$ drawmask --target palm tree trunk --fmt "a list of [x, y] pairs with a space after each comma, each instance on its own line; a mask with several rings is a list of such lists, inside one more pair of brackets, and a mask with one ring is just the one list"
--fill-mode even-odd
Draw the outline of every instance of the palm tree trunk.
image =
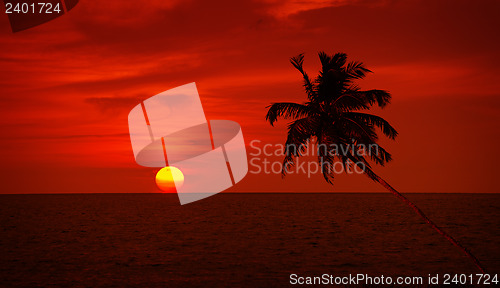
[[444, 237], [452, 244], [460, 249], [466, 256], [470, 258], [483, 274], [486, 272], [484, 268], [476, 257], [469, 252], [466, 248], [459, 243], [451, 236], [444, 231], [439, 227], [432, 221], [413, 203], [407, 198], [400, 193], [391, 186], [384, 180], [374, 173], [373, 175], [376, 181], [377, 181], [393, 194], [406, 204], [412, 208], [421, 218], [435, 230]]

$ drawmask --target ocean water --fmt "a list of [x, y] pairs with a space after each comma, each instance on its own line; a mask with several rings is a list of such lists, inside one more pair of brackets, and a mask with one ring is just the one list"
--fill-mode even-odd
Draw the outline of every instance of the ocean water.
[[[0, 287], [288, 287], [291, 273], [306, 276], [316, 276], [325, 273], [339, 276], [358, 273], [377, 275], [426, 276], [430, 273], [474, 273], [479, 272], [469, 259], [421, 220], [414, 212], [389, 193], [384, 194], [221, 194], [181, 207], [175, 194], [78, 194], [56, 195], [0, 195]], [[500, 273], [500, 194], [408, 194], [409, 198], [417, 204], [428, 216], [470, 250], [480, 260], [490, 273]]]

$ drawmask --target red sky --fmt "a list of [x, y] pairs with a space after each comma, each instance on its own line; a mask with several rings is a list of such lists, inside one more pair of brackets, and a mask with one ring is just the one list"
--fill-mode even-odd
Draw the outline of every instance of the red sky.
[[[363, 89], [387, 89], [393, 94], [393, 105], [375, 112], [390, 121], [401, 133], [396, 142], [383, 141], [396, 160], [375, 170], [401, 192], [500, 192], [498, 181], [500, 104], [500, 41], [498, 37], [500, 1], [334, 1], [322, 0], [310, 1], [248, 0], [234, 1], [80, 1], [79, 5], [63, 17], [26, 31], [12, 34], [5, 13], [0, 18], [0, 145], [2, 193], [121, 192], [158, 192], [153, 182], [156, 169], [142, 168], [135, 163], [130, 145], [127, 124], [127, 113], [142, 100], [168, 89], [196, 81], [208, 119], [228, 119], [240, 122], [247, 145], [254, 138], [267, 143], [282, 143], [285, 139], [285, 121], [273, 129], [265, 122], [266, 106], [275, 101], [305, 101], [300, 76], [287, 61], [292, 56], [306, 52], [306, 68], [312, 76], [319, 69], [317, 52], [323, 50], [329, 53], [346, 52], [352, 60], [362, 60], [374, 73], [359, 83]], [[229, 191], [290, 191], [357, 191], [362, 192], [383, 191], [382, 187], [363, 176], [338, 176], [334, 187], [323, 183], [322, 177], [290, 176], [283, 181], [279, 175], [249, 175]]]

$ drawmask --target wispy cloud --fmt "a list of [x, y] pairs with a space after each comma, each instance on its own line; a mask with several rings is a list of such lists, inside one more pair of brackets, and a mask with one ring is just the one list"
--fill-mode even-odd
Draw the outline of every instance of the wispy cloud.
[[333, 7], [337, 7], [349, 5], [358, 5], [360, 4], [374, 6], [378, 6], [386, 4], [387, 0], [370, 1], [364, 0], [256, 0], [267, 4], [267, 12], [272, 15], [278, 18], [283, 18], [303, 12], [307, 11], [320, 9]]

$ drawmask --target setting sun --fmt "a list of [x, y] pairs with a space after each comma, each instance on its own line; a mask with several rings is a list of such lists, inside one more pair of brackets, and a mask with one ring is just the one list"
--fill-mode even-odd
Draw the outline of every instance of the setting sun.
[[156, 176], [156, 184], [162, 191], [175, 193], [177, 189], [183, 185], [184, 181], [184, 176], [182, 172], [177, 168], [172, 166], [168, 166], [159, 170]]

